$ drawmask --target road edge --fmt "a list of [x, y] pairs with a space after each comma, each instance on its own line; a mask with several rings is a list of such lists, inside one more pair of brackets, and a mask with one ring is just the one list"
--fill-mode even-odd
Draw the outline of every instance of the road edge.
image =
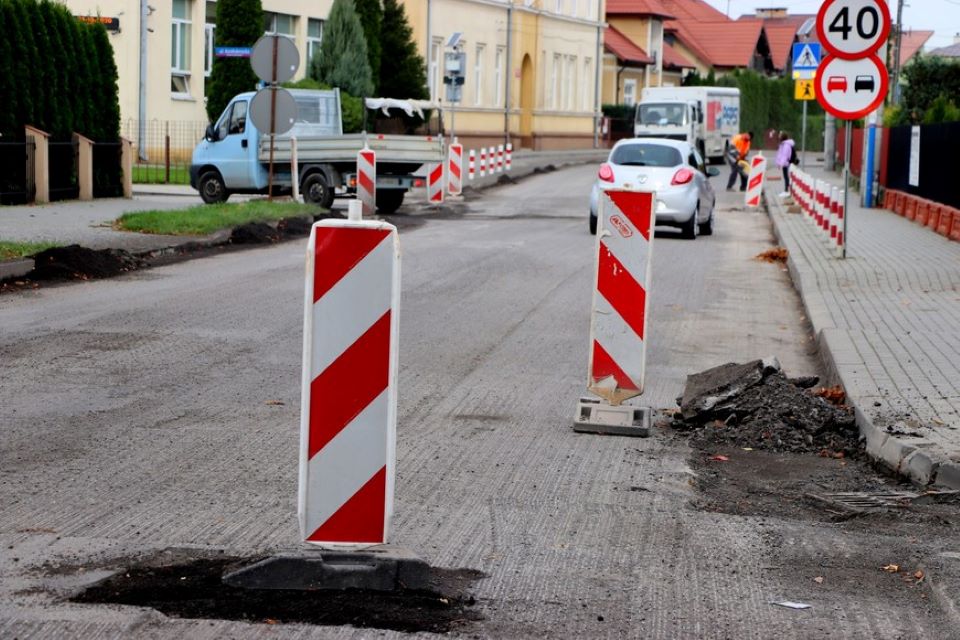
[[847, 393], [847, 403], [854, 409], [857, 425], [864, 440], [867, 455], [894, 473], [922, 486], [932, 485], [952, 489], [960, 489], [960, 463], [953, 462], [940, 447], [931, 442], [914, 438], [909, 441], [888, 433], [876, 424], [862, 405], [877, 397], [858, 384], [861, 372], [866, 371], [867, 366], [847, 332], [832, 326], [826, 303], [816, 285], [816, 278], [805, 259], [797, 258], [803, 254], [779, 219], [787, 214], [778, 198], [764, 191], [764, 204], [778, 243], [788, 250], [787, 267], [791, 281], [800, 298], [813, 330], [820, 356], [830, 378], [842, 384]]

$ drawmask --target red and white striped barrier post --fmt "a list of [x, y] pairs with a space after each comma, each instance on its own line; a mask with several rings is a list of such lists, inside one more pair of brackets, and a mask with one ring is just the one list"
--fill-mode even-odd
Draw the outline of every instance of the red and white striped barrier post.
[[745, 204], [749, 207], [759, 207], [761, 201], [764, 179], [767, 163], [766, 159], [763, 155], [759, 153], [752, 158], [747, 189], [745, 196]]
[[835, 243], [837, 238], [839, 217], [839, 204], [838, 200], [839, 194], [839, 188], [831, 186], [830, 193], [830, 215], [829, 234], [831, 242]]
[[372, 217], [376, 211], [376, 155], [374, 151], [365, 147], [357, 153], [357, 198], [362, 204], [362, 217]]
[[458, 143], [449, 145], [447, 190], [450, 196], [459, 196], [462, 192], [462, 170], [463, 146]]
[[486, 174], [486, 160], [487, 156], [485, 147], [481, 147], [480, 151], [479, 168], [479, 173], [480, 177], [484, 177]]
[[396, 228], [387, 223], [359, 220], [360, 202], [353, 201], [349, 220], [327, 219], [314, 224], [308, 244], [306, 267], [298, 509], [300, 533], [305, 542], [334, 546], [380, 545], [387, 541], [393, 509], [396, 429], [398, 308], [400, 287], [400, 261]]
[[814, 191], [813, 196], [814, 225], [819, 228], [822, 227], [822, 210], [821, 206], [822, 196], [822, 191], [821, 180], [815, 179], [813, 183], [813, 187]]
[[506, 171], [510, 172], [512, 165], [512, 153], [513, 147], [512, 143], [507, 143], [506, 147], [505, 166]]
[[497, 148], [497, 173], [501, 173], [504, 168], [504, 145], [500, 144]]
[[469, 161], [468, 173], [469, 181], [473, 181], [475, 178], [475, 152], [472, 148], [469, 152]]
[[438, 164], [428, 165], [427, 190], [428, 202], [432, 204], [440, 204], [444, 202], [444, 162]]
[[579, 403], [574, 429], [578, 431], [635, 435], [649, 435], [650, 408], [623, 405], [624, 401], [642, 395], [644, 388], [647, 325], [649, 314], [649, 292], [651, 277], [655, 193], [621, 190], [604, 190], [600, 195], [595, 276], [591, 320], [588, 390], [603, 400], [584, 398]]
[[837, 199], [838, 203], [837, 214], [837, 223], [836, 246], [837, 258], [846, 258], [846, 214], [845, 210], [846, 194], [844, 190], [838, 188]]
[[490, 146], [488, 153], [488, 160], [489, 174], [492, 175], [496, 172], [496, 146]]
[[822, 192], [821, 197], [822, 205], [821, 228], [824, 232], [825, 236], [829, 237], [830, 223], [830, 197], [832, 186], [829, 182], [824, 181], [822, 184]]

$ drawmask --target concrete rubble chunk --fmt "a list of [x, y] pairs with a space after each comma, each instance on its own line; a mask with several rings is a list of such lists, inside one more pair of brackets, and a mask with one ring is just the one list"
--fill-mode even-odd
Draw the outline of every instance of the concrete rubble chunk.
[[756, 360], [743, 364], [729, 363], [698, 373], [688, 376], [680, 404], [683, 419], [697, 422], [716, 418], [718, 413], [728, 413], [734, 409], [728, 404], [748, 389], [762, 382], [766, 376], [782, 371], [776, 358], [771, 357], [761, 360]]

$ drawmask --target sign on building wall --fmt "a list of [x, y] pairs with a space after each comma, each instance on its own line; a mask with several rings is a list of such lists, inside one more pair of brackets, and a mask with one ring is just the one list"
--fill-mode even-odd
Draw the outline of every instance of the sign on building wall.
[[119, 17], [91, 16], [87, 16], [75, 16], [76, 19], [82, 22], [90, 24], [102, 24], [108, 31], [115, 32], [120, 32], [120, 22]]
[[921, 127], [917, 126], [913, 126], [911, 130], [909, 177], [908, 181], [910, 186], [918, 187], [920, 178], [920, 149]]

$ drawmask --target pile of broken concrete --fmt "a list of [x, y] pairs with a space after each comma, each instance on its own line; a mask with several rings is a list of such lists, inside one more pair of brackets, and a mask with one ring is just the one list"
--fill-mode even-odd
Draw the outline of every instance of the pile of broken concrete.
[[853, 455], [860, 451], [859, 436], [853, 413], [849, 407], [832, 404], [812, 391], [819, 381], [816, 377], [788, 379], [775, 357], [741, 364], [730, 363], [688, 376], [683, 394], [678, 400], [680, 409], [674, 416], [671, 426], [690, 435], [696, 445], [724, 445], [783, 452], [818, 452], [839, 457]]

